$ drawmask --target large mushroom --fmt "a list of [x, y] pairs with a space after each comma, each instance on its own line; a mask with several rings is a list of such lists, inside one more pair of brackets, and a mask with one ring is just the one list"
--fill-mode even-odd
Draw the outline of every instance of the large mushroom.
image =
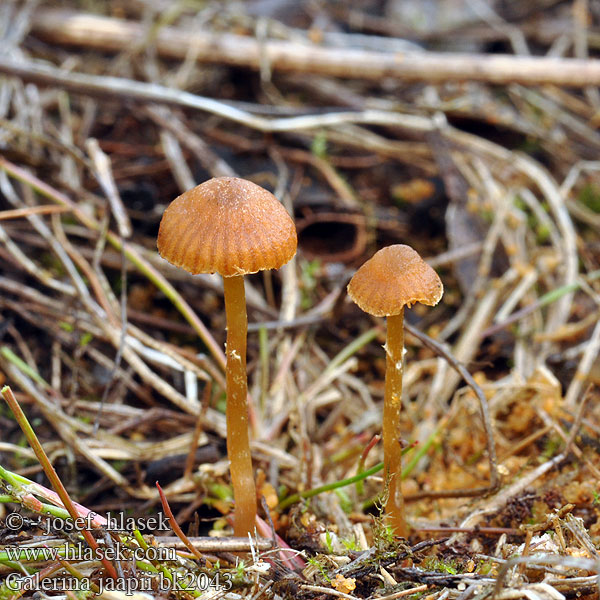
[[226, 408], [227, 446], [235, 504], [234, 521], [235, 536], [245, 536], [253, 532], [257, 508], [255, 486], [249, 442], [247, 394], [246, 356], [247, 318], [243, 276], [267, 269], [278, 269], [294, 256], [297, 246], [297, 237], [294, 223], [281, 203], [268, 191], [250, 181], [233, 177], [219, 177], [205, 182], [177, 197], [165, 211], [160, 224], [157, 244], [160, 255], [171, 263], [194, 274], [217, 272], [223, 276], [227, 331], [226, 364], [227, 404]]
[[415, 250], [406, 245], [393, 245], [380, 250], [360, 267], [348, 284], [347, 290], [350, 297], [363, 311], [378, 317], [387, 317], [386, 366], [383, 419], [384, 470], [388, 493], [385, 509], [389, 523], [396, 535], [406, 537], [407, 531], [401, 487], [401, 463], [402, 449], [400, 441], [400, 423], [404, 342], [403, 327], [404, 307], [419, 302], [432, 306], [438, 303], [443, 293], [443, 285], [437, 274], [419, 255]]

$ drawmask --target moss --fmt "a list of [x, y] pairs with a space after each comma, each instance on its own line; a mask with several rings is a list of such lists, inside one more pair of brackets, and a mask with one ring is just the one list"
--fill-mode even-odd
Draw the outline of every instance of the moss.
[[584, 205], [591, 210], [596, 213], [600, 213], [600, 187], [594, 184], [590, 183], [584, 186], [581, 190], [579, 194], [578, 200]]
[[423, 567], [425, 570], [445, 573], [455, 575], [459, 573], [459, 569], [456, 562], [452, 560], [443, 560], [437, 557], [428, 557], [423, 563]]

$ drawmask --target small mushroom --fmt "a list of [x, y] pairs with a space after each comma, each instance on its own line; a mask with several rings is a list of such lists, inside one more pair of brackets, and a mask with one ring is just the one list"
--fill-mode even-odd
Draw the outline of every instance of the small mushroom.
[[268, 191], [250, 181], [233, 177], [222, 177], [209, 180], [177, 197], [166, 209], [160, 224], [157, 244], [160, 255], [171, 263], [194, 274], [217, 272], [223, 276], [227, 331], [226, 372], [227, 404], [226, 408], [227, 446], [235, 504], [234, 531], [236, 536], [246, 536], [254, 531], [257, 504], [249, 441], [248, 420], [246, 358], [247, 318], [243, 275], [267, 269], [277, 269], [289, 261], [296, 253], [297, 237], [294, 223], [281, 203]]
[[406, 245], [393, 245], [380, 250], [360, 267], [348, 284], [347, 290], [350, 297], [363, 311], [378, 317], [387, 316], [386, 367], [383, 419], [384, 470], [385, 478], [388, 488], [388, 497], [385, 509], [389, 523], [396, 535], [406, 537], [407, 531], [401, 487], [401, 463], [402, 449], [400, 441], [400, 423], [404, 342], [403, 327], [404, 307], [419, 302], [432, 306], [438, 303], [443, 293], [443, 285], [437, 274], [419, 255], [415, 250]]

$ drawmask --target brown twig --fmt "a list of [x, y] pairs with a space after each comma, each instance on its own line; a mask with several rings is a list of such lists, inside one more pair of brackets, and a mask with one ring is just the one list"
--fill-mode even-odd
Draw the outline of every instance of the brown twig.
[[167, 499], [158, 481], [155, 483], [160, 497], [161, 503], [171, 527], [177, 536], [194, 556], [204, 563], [205, 559], [200, 552], [197, 547], [192, 544], [180, 527], [175, 518], [172, 512]]
[[33, 214], [48, 214], [68, 212], [70, 208], [53, 205], [41, 205], [41, 206], [21, 208], [21, 209], [6, 210], [0, 211], [0, 220], [6, 220], [20, 218]]
[[483, 423], [486, 434], [488, 457], [490, 468], [490, 483], [486, 486], [469, 489], [426, 491], [406, 496], [407, 500], [436, 497], [469, 497], [492, 493], [500, 487], [500, 480], [498, 468], [494, 435], [487, 399], [483, 391], [468, 371], [444, 346], [417, 329], [407, 324], [406, 330], [439, 355], [443, 357], [448, 363], [466, 382], [478, 398]]
[[203, 428], [203, 417], [210, 402], [212, 391], [212, 383], [210, 379], [205, 384], [200, 412], [198, 416], [192, 437], [192, 442], [186, 459], [183, 477], [186, 479], [190, 478], [194, 467], [196, 451]]
[[[159, 53], [166, 57], [184, 59], [192, 47], [197, 61], [222, 63], [258, 69], [265, 59], [271, 70], [314, 73], [340, 77], [373, 80], [392, 77], [415, 81], [440, 82], [473, 80], [497, 83], [523, 83], [531, 85], [551, 84], [580, 87], [600, 84], [600, 61], [549, 57], [517, 57], [509, 55], [480, 55], [421, 52], [406, 53], [378, 52], [348, 48], [329, 48], [277, 40], [268, 40], [263, 43], [253, 37], [236, 35], [224, 32], [192, 31], [163, 26], [157, 33], [154, 42]], [[104, 51], [121, 51], [146, 38], [146, 29], [143, 24], [114, 18], [62, 10], [42, 9], [34, 12], [32, 23], [32, 33], [54, 43], [98, 49]]]

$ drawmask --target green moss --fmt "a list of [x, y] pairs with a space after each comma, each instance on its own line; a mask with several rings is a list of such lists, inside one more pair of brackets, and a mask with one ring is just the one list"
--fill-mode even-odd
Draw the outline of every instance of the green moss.
[[336, 489], [335, 492], [339, 499], [341, 508], [346, 514], [350, 514], [354, 508], [353, 503], [350, 497], [345, 490], [341, 489]]
[[423, 568], [428, 571], [432, 571], [446, 573], [454, 575], [458, 574], [460, 571], [458, 567], [456, 562], [452, 560], [442, 560], [436, 557], [430, 557], [425, 560], [423, 564]]
[[316, 568], [325, 582], [331, 583], [331, 579], [329, 576], [324, 564], [323, 565], [322, 559], [320, 560], [318, 556], [316, 557], [311, 557], [307, 559], [308, 564]]
[[331, 533], [328, 529], [325, 534], [325, 541], [326, 547], [329, 553], [333, 554], [334, 550], [333, 549], [333, 541]]
[[215, 409], [223, 414], [225, 414], [226, 410], [227, 399], [226, 394], [224, 391], [218, 398], [216, 401]]
[[342, 544], [344, 545], [346, 549], [353, 552], [357, 552], [361, 550], [361, 549], [356, 539], [357, 538], [351, 537], [353, 538], [345, 539], [341, 539]]
[[301, 301], [300, 301], [302, 309], [306, 310], [312, 307], [314, 303], [314, 293], [317, 283], [317, 278], [321, 270], [321, 261], [317, 259], [311, 261], [307, 261], [301, 264], [301, 273], [300, 277], [301, 283]]
[[543, 462], [553, 457], [561, 446], [562, 442], [561, 438], [557, 436], [549, 436], [546, 440], [542, 454], [540, 460]]
[[327, 137], [325, 131], [319, 131], [312, 140], [311, 149], [312, 154], [319, 158], [323, 159], [327, 159], [328, 155], [327, 150]]
[[231, 501], [233, 498], [232, 491], [230, 487], [226, 485], [215, 483], [209, 484], [209, 491], [210, 495], [220, 500]]
[[548, 226], [539, 223], [536, 227], [536, 239], [538, 244], [542, 244], [548, 241], [550, 234], [550, 230]]
[[488, 560], [489, 561], [480, 561], [480, 562], [476, 570], [477, 574], [485, 576], [491, 573], [493, 569], [493, 564], [492, 562]]
[[88, 345], [93, 339], [93, 335], [88, 332], [84, 332], [86, 333], [83, 333], [78, 344], [82, 347], [84, 347]]
[[584, 205], [591, 210], [596, 213], [600, 213], [600, 187], [594, 184], [590, 183], [584, 186], [581, 190], [579, 194], [578, 200]]

